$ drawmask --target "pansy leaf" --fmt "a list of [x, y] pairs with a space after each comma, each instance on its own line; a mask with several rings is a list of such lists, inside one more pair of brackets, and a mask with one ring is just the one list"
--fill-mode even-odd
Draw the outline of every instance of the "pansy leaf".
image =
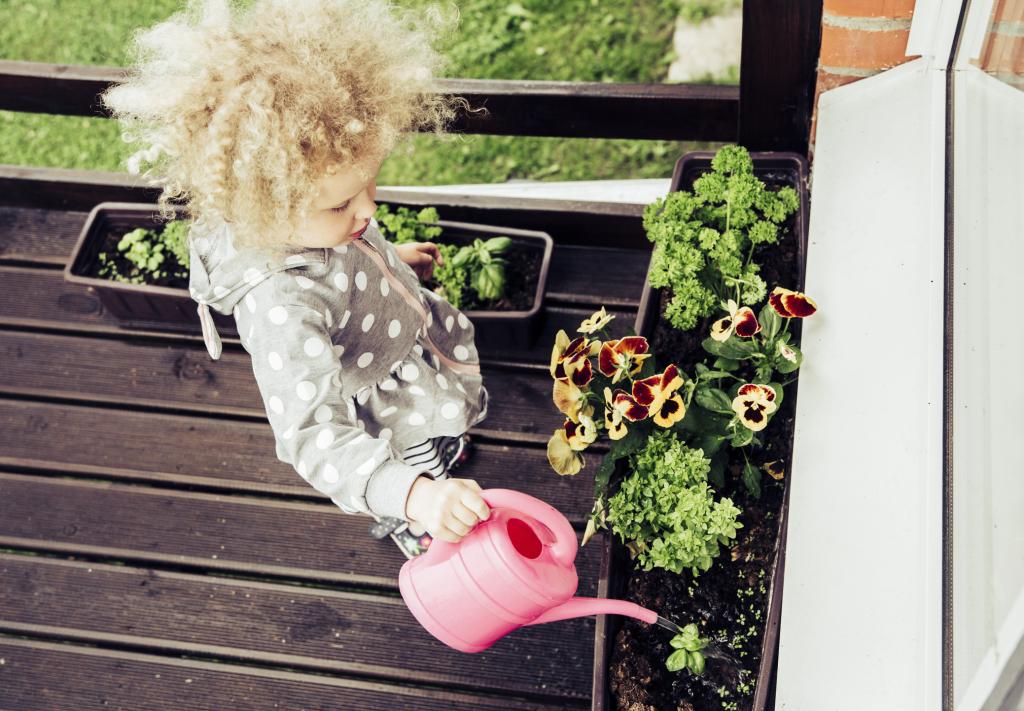
[[736, 431], [731, 440], [732, 446], [737, 448], [749, 445], [752, 442], [754, 434], [752, 430], [744, 426], [739, 426]]
[[694, 406], [688, 407], [686, 415], [680, 423], [679, 431], [693, 433], [695, 439], [702, 435], [723, 435], [727, 433], [727, 425], [733, 414], [728, 412], [728, 418], [721, 413], [712, 412], [695, 403]]
[[691, 440], [694, 447], [701, 449], [706, 457], [712, 457], [721, 450], [722, 445], [725, 440], [720, 435], [714, 434], [701, 434]]
[[781, 328], [782, 319], [767, 302], [760, 311], [759, 320], [762, 327], [764, 338], [769, 341], [774, 338]]
[[611, 475], [614, 469], [616, 458], [612, 452], [608, 452], [604, 457], [595, 473], [595, 492], [601, 492], [607, 485]]
[[740, 360], [748, 358], [758, 350], [757, 345], [754, 341], [745, 341], [732, 337], [725, 341], [719, 342], [709, 337], [702, 341], [702, 345], [707, 352], [717, 356]]
[[795, 371], [802, 365], [803, 355], [799, 349], [792, 345], [784, 344], [784, 347], [792, 351], [795, 355], [795, 361], [791, 361], [786, 358], [780, 353], [777, 359], [778, 363], [776, 370], [780, 373], [785, 374]]
[[705, 667], [705, 659], [702, 653], [698, 652], [689, 652], [690, 669], [696, 674], [699, 675], [703, 674]]
[[696, 389], [695, 398], [700, 406], [710, 411], [726, 414], [732, 414], [732, 399], [723, 390], [701, 386]]
[[756, 466], [749, 462], [746, 462], [742, 474], [743, 482], [748, 490], [754, 498], [759, 499], [761, 494], [760, 478], [760, 472]]
[[636, 423], [627, 430], [627, 434], [622, 439], [611, 442], [611, 454], [616, 459], [624, 457], [636, 451], [645, 445], [646, 438], [641, 431], [639, 423]]
[[703, 374], [709, 371], [709, 368], [705, 364], [701, 363], [697, 363], [695, 366], [695, 371], [698, 376]]
[[[727, 458], [726, 450], [718, 449], [711, 458], [708, 480], [716, 490], [720, 490], [724, 488], [725, 484], [725, 470], [728, 457]], [[710, 455], [705, 449], [705, 456]], [[718, 440], [719, 444], [724, 440]]]
[[740, 364], [738, 360], [724, 357], [719, 357], [714, 361], [713, 366], [718, 369], [729, 371], [736, 370]]

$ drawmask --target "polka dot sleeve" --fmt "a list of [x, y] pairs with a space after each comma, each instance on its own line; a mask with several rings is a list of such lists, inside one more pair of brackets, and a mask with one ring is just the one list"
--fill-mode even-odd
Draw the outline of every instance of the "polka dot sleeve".
[[406, 464], [394, 456], [389, 441], [371, 436], [358, 424], [352, 393], [342, 393], [341, 364], [332, 344], [324, 314], [303, 303], [278, 303], [267, 308], [237, 309], [235, 315], [242, 344], [250, 355], [254, 374], [276, 440], [278, 458], [294, 467], [301, 477], [348, 513], [365, 512], [404, 519], [406, 498], [421, 469]]

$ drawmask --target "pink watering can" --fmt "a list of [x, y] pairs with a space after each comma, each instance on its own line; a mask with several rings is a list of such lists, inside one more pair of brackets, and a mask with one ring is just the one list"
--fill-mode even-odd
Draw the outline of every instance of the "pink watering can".
[[492, 513], [456, 544], [435, 538], [425, 553], [404, 563], [399, 574], [399, 585], [403, 599], [421, 625], [438, 640], [462, 652], [481, 652], [518, 627], [595, 614], [622, 614], [681, 633], [681, 628], [653, 611], [624, 600], [573, 597], [579, 583], [574, 563], [578, 547], [575, 532], [564, 515], [548, 504], [522, 492], [506, 489], [488, 489], [480, 492]]

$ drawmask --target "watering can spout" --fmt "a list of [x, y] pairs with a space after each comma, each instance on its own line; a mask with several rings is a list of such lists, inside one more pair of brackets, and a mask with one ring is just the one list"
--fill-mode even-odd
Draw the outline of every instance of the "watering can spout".
[[581, 597], [573, 597], [562, 604], [549, 608], [531, 621], [526, 625], [533, 625], [598, 614], [615, 614], [633, 617], [650, 624], [656, 623], [658, 619], [657, 613], [633, 603], [621, 600]]

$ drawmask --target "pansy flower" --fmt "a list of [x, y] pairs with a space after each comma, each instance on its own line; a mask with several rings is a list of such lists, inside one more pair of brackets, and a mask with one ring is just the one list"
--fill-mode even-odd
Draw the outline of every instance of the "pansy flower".
[[604, 376], [612, 378], [612, 383], [617, 383], [627, 372], [631, 377], [640, 371], [643, 361], [651, 355], [648, 351], [649, 347], [647, 339], [641, 336], [628, 336], [621, 339], [605, 341], [601, 347], [598, 357], [598, 369]]
[[778, 344], [778, 349], [783, 358], [792, 363], [797, 363], [798, 359], [797, 354], [791, 347], [781, 341]]
[[774, 480], [782, 480], [785, 472], [782, 460], [772, 460], [774, 461], [765, 462], [762, 467]]
[[649, 414], [649, 409], [637, 402], [635, 398], [625, 391], [617, 388], [614, 393], [606, 386], [604, 390], [605, 404], [605, 423], [609, 436], [613, 440], [618, 440], [626, 436], [627, 430], [624, 420], [635, 422], [645, 419]]
[[805, 294], [776, 286], [768, 298], [769, 303], [779, 316], [786, 318], [807, 318], [816, 312], [817, 306], [815, 302]]
[[747, 428], [756, 431], [761, 431], [766, 426], [769, 416], [777, 409], [776, 394], [771, 386], [760, 384], [748, 383], [741, 386], [732, 404], [733, 409]]
[[675, 364], [670, 364], [662, 374], [633, 382], [632, 392], [635, 399], [640, 405], [646, 406], [652, 415], [655, 423], [663, 427], [669, 427], [680, 420], [685, 416], [686, 409], [681, 395], [677, 392], [684, 383], [683, 377]]
[[581, 414], [578, 422], [567, 421], [563, 423], [563, 428], [566, 433], [568, 443], [573, 450], [582, 451], [596, 440], [597, 436], [597, 425], [589, 415]]
[[569, 379], [579, 387], [584, 387], [589, 383], [593, 375], [589, 356], [594, 355], [599, 351], [602, 343], [598, 340], [590, 340], [583, 336], [570, 340], [564, 329], [558, 331], [552, 351], [549, 368], [551, 375], [557, 380]]
[[616, 317], [616, 316], [607, 314], [604, 305], [599, 310], [583, 321], [577, 331], [586, 334], [591, 334], [601, 329]]
[[577, 424], [569, 420], [564, 421], [562, 427], [555, 430], [547, 446], [547, 457], [550, 465], [560, 475], [573, 475], [581, 471], [584, 461], [580, 452], [596, 439], [597, 435], [596, 425], [592, 419], [585, 415], [580, 415], [580, 420]]
[[587, 402], [586, 393], [570, 380], [555, 380], [553, 386], [553, 402], [564, 415], [574, 422], [579, 422], [579, 415], [593, 416], [594, 406]]
[[753, 336], [761, 330], [761, 326], [751, 308], [747, 306], [739, 307], [734, 299], [728, 299], [726, 306], [729, 315], [713, 323], [711, 329], [711, 338], [717, 341], [725, 341], [735, 332], [738, 336], [748, 338]]

